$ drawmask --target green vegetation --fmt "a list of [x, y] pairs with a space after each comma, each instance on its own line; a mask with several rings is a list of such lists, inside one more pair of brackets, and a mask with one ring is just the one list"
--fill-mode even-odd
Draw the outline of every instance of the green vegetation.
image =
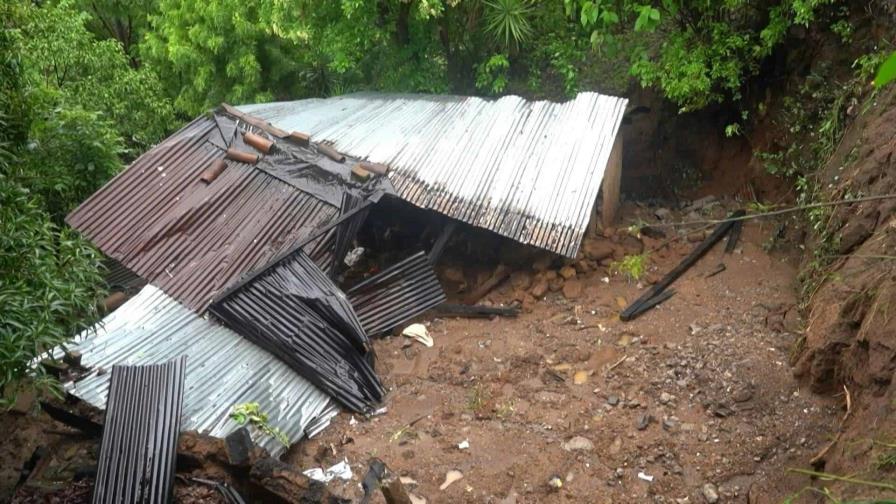
[[289, 439], [283, 432], [268, 423], [268, 415], [261, 411], [258, 403], [246, 403], [233, 406], [230, 415], [231, 419], [240, 425], [249, 425], [257, 429], [263, 433], [274, 438], [288, 448], [290, 444]]
[[609, 269], [610, 273], [615, 274], [623, 274], [630, 282], [637, 282], [646, 274], [649, 263], [649, 251], [644, 253], [635, 255], [627, 255], [621, 260], [611, 262]]

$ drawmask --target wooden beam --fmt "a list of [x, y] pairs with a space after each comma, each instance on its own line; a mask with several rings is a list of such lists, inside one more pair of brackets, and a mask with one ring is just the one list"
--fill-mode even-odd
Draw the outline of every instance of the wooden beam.
[[603, 200], [601, 212], [602, 224], [604, 228], [611, 227], [615, 220], [620, 200], [620, 195], [622, 160], [622, 137], [620, 132], [617, 137], [611, 151], [604, 175], [602, 184]]

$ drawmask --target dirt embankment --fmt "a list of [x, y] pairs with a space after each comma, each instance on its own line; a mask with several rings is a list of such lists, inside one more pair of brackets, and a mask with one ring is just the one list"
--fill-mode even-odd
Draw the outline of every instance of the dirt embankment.
[[[830, 217], [830, 229], [834, 229], [833, 261], [820, 285], [809, 300], [804, 342], [794, 373], [807, 379], [815, 391], [824, 393], [849, 392], [852, 404], [840, 439], [818, 466], [828, 473], [853, 475], [860, 479], [877, 481], [892, 480], [896, 469], [896, 415], [896, 387], [892, 381], [896, 368], [896, 199], [884, 199], [839, 206]], [[823, 174], [825, 193], [830, 200], [896, 194], [896, 89], [892, 86], [868, 102], [845, 134]], [[842, 484], [841, 495], [867, 497], [877, 491], [867, 486]], [[880, 489], [880, 495], [895, 493], [890, 489]]]

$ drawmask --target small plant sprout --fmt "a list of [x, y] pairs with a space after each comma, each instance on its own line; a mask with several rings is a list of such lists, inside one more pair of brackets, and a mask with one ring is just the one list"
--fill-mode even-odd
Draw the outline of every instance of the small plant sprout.
[[268, 423], [268, 415], [260, 411], [260, 407], [258, 403], [246, 403], [234, 405], [229, 417], [240, 425], [249, 425], [274, 438], [286, 447], [289, 447], [289, 439], [283, 432]]
[[646, 273], [649, 260], [649, 252], [635, 255], [627, 255], [621, 260], [617, 261], [613, 261], [610, 265], [609, 269], [612, 274], [623, 274], [629, 281], [638, 282]]

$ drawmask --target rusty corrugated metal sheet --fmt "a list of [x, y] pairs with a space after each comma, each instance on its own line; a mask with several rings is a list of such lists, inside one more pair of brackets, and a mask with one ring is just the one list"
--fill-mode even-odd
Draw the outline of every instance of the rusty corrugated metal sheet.
[[282, 129], [310, 133], [313, 140], [329, 142], [347, 155], [391, 166], [388, 176], [399, 196], [420, 207], [432, 209], [465, 222], [491, 230], [515, 240], [574, 257], [587, 226], [627, 101], [620, 98], [585, 92], [567, 102], [528, 101], [512, 95], [493, 100], [471, 97], [361, 93], [338, 97], [240, 106], [240, 110], [258, 117]]
[[67, 217], [69, 224], [83, 233], [105, 253], [194, 310], [203, 311], [217, 293], [242, 275], [261, 266], [314, 229], [338, 216], [339, 208], [301, 191], [253, 166], [228, 160], [226, 169], [211, 184], [200, 180], [201, 173], [214, 161], [223, 157], [222, 147], [228, 146], [235, 129], [232, 121], [216, 116], [198, 118], [141, 157], [92, 196]]

